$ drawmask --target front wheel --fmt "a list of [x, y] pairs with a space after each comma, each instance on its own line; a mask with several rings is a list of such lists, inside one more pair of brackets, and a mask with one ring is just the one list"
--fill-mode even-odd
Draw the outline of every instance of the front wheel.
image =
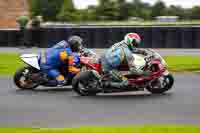
[[93, 75], [91, 71], [83, 71], [85, 72], [81, 72], [75, 76], [72, 82], [72, 86], [73, 90], [81, 96], [95, 96], [98, 92], [96, 88], [98, 85], [97, 81], [96, 81], [94, 76]]
[[159, 79], [150, 83], [149, 86], [146, 87], [147, 90], [153, 94], [161, 94], [171, 89], [174, 83], [174, 79], [172, 74], [168, 74], [168, 75], [161, 77], [161, 79]]
[[30, 67], [24, 67], [20, 69], [15, 73], [14, 78], [14, 82], [17, 87], [23, 90], [31, 90], [39, 86], [40, 85], [34, 82], [30, 79], [31, 74], [36, 73], [36, 70], [34, 68]]

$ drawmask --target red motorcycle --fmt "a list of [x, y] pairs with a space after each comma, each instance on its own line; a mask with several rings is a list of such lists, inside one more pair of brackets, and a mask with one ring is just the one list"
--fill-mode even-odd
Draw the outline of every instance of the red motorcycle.
[[82, 71], [73, 78], [72, 84], [73, 90], [77, 93], [82, 96], [90, 96], [95, 95], [98, 93], [113, 93], [118, 92], [139, 91], [143, 91], [146, 89], [152, 93], [154, 94], [158, 94], [163, 93], [171, 89], [174, 83], [174, 79], [167, 69], [167, 65], [165, 61], [158, 53], [151, 49], [147, 49], [152, 53], [151, 56], [145, 57], [141, 55], [134, 54], [131, 56], [134, 56], [135, 60], [136, 67], [139, 69], [151, 71], [151, 73], [148, 77], [144, 76], [131, 75], [127, 74], [128, 69], [128, 65], [126, 63], [119, 67], [119, 69], [123, 74], [124, 76], [128, 78], [128, 86], [121, 87], [120, 89], [118, 88], [107, 88], [105, 87], [105, 83], [109, 81], [113, 79], [108, 75], [103, 74], [101, 67], [101, 63], [98, 59], [91, 57], [80, 57], [80, 62], [82, 66]]

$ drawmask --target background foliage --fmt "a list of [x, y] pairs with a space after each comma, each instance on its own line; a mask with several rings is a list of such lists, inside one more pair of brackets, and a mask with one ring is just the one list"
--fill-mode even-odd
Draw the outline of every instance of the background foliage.
[[31, 16], [35, 16], [40, 15], [44, 17], [44, 20], [49, 21], [63, 21], [67, 22], [74, 21], [87, 21], [110, 20], [126, 20], [129, 18], [134, 17], [138, 17], [145, 20], [152, 20], [157, 16], [178, 16], [183, 20], [200, 19], [200, 6], [196, 6], [192, 8], [188, 9], [185, 9], [180, 6], [175, 6], [173, 5], [169, 7], [167, 7], [165, 3], [161, 1], [157, 1], [154, 5], [151, 5], [147, 3], [145, 3], [140, 0], [132, 0], [132, 2], [126, 2], [126, 0], [99, 0], [99, 5], [97, 6], [90, 6], [86, 9], [83, 9], [79, 10], [74, 7], [73, 0], [29, 0], [29, 1]]

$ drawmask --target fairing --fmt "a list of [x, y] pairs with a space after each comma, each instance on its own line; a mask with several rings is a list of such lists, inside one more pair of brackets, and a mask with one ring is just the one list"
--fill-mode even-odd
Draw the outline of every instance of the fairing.
[[35, 54], [24, 54], [20, 56], [21, 60], [26, 63], [26, 64], [31, 66], [39, 70], [40, 70], [39, 61], [39, 56]]

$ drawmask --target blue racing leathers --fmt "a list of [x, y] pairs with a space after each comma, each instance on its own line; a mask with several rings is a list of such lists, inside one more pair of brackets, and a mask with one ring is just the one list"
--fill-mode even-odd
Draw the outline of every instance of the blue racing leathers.
[[70, 48], [70, 47], [69, 43], [64, 40], [63, 40], [59, 42], [52, 47], [53, 48], [59, 49], [66, 48]]
[[133, 51], [130, 51], [130, 50], [127, 45], [126, 45], [124, 41], [120, 42], [115, 44], [107, 50], [105, 54], [102, 56], [101, 61], [103, 71], [105, 74], [109, 74], [113, 80], [109, 83], [109, 85], [116, 88], [120, 88], [128, 85], [128, 80], [118, 71], [118, 67], [123, 63], [127, 63], [129, 67], [129, 74], [131, 74], [140, 75], [144, 73], [143, 71], [136, 68], [134, 62], [134, 57], [132, 54]]
[[[82, 46], [80, 50], [81, 55], [86, 56], [96, 56], [96, 53], [95, 53], [91, 50]], [[65, 48], [70, 48], [70, 47], [69, 43], [64, 40], [61, 41], [52, 47], [52, 48], [56, 49], [54, 48], [58, 49]]]
[[43, 60], [41, 65], [41, 69], [51, 78], [56, 79], [58, 85], [59, 84], [64, 84], [65, 80], [65, 77], [61, 74], [60, 69], [61, 68], [67, 68], [66, 72], [67, 70], [70, 73], [75, 73], [79, 72], [79, 69], [75, 67], [74, 68], [75, 63], [79, 62], [79, 58], [76, 53], [73, 53], [70, 48], [50, 48], [44, 53]]
[[[113, 80], [109, 82], [109, 86], [111, 86], [117, 88], [121, 88], [128, 85], [128, 81], [118, 70], [118, 68], [122, 63], [127, 62], [132, 62], [133, 64], [134, 59], [131, 52], [128, 48], [129, 47], [125, 47], [115, 48], [112, 47], [107, 50], [107, 51], [102, 57], [101, 59], [102, 69], [104, 73], [105, 74], [109, 74], [112, 79]], [[132, 68], [132, 64], [130, 63], [128, 63], [130, 68], [131, 66]]]

